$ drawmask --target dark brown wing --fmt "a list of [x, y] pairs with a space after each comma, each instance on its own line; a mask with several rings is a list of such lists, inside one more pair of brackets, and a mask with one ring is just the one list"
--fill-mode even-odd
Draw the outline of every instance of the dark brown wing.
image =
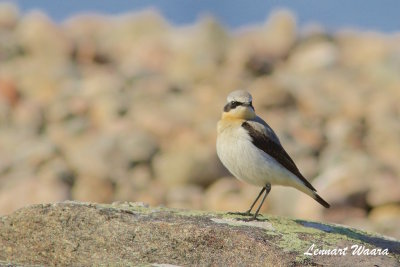
[[252, 143], [258, 148], [268, 154], [288, 170], [298, 177], [310, 190], [317, 191], [304, 177], [300, 172], [295, 164], [291, 158], [287, 153], [282, 146], [274, 141], [266, 135], [261, 132], [257, 131], [247, 122], [243, 122], [242, 127], [247, 130], [252, 139]]

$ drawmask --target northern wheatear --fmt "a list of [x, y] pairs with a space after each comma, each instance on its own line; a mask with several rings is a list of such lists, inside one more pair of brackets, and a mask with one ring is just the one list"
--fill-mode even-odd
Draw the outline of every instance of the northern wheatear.
[[280, 185], [293, 187], [307, 194], [326, 208], [331, 206], [317, 194], [316, 190], [303, 176], [291, 158], [283, 148], [277, 136], [268, 124], [256, 115], [252, 102], [252, 96], [246, 91], [240, 89], [229, 94], [227, 98], [227, 103], [224, 107], [222, 117], [218, 124], [217, 130], [218, 132], [216, 148], [218, 156], [226, 168], [237, 178], [242, 181], [258, 186], [262, 186], [262, 190], [247, 212], [237, 214], [251, 216], [251, 210], [264, 191], [265, 193], [261, 202], [254, 215], [249, 220], [257, 219], [259, 211], [271, 189], [271, 185]]

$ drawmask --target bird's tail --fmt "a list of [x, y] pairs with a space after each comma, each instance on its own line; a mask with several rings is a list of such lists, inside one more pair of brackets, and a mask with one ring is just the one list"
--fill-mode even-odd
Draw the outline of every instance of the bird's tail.
[[309, 188], [302, 184], [299, 183], [295, 185], [296, 187], [296, 188], [305, 193], [311, 197], [319, 203], [326, 208], [329, 208], [330, 206], [330, 204], [325, 201], [325, 200], [320, 197], [316, 191]]
[[312, 196], [314, 200], [315, 200], [319, 203], [326, 208], [330, 208], [330, 204], [328, 203], [323, 199], [315, 192], [314, 192], [313, 196]]

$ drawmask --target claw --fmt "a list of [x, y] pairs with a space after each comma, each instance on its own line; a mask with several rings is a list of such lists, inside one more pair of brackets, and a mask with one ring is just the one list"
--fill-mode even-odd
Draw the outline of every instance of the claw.
[[244, 219], [242, 220], [247, 222], [254, 221], [260, 221], [260, 219], [256, 218], [258, 217], [253, 216], [252, 217]]
[[229, 212], [226, 214], [233, 215], [248, 216], [253, 216], [250, 211], [245, 211], [247, 212]]
[[261, 219], [255, 216], [251, 216], [253, 217], [247, 218], [242, 219], [242, 220], [247, 222], [256, 221], [267, 221], [266, 217], [265, 219]]

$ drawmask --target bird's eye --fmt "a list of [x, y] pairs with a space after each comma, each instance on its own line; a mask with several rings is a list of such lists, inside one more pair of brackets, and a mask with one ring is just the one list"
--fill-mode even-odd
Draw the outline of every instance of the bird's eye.
[[232, 101], [230, 104], [232, 109], [236, 108], [238, 106], [242, 105], [242, 103], [237, 101]]
[[224, 107], [224, 111], [227, 112], [231, 110], [232, 109], [234, 109], [239, 106], [243, 105], [243, 103], [236, 101], [232, 101], [230, 102]]

